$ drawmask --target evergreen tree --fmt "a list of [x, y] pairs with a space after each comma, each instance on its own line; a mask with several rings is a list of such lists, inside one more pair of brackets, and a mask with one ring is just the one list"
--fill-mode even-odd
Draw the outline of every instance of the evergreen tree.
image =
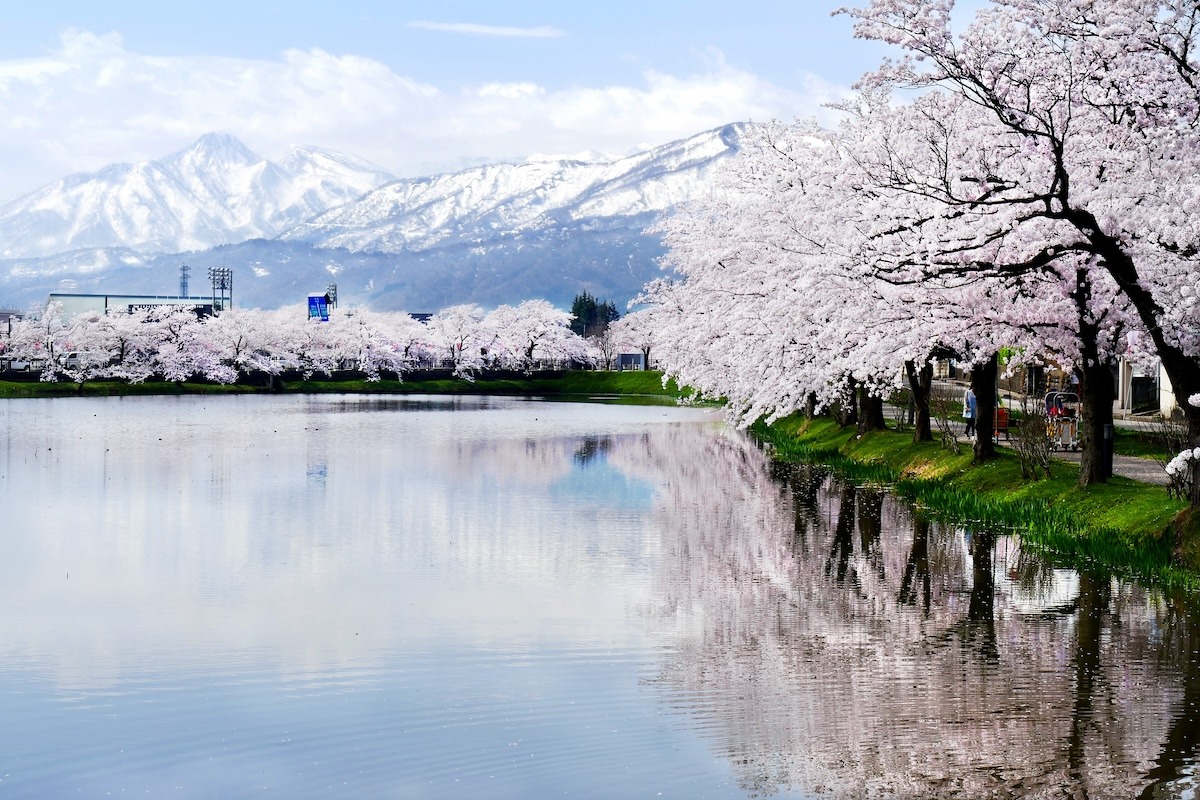
[[571, 329], [580, 336], [589, 337], [602, 334], [607, 328], [610, 323], [615, 321], [621, 317], [614, 303], [609, 301], [598, 302], [596, 298], [585, 290], [574, 298], [571, 309], [572, 318]]

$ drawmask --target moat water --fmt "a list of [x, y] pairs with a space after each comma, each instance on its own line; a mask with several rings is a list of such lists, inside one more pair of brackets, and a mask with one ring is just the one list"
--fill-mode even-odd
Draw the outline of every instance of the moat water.
[[0, 797], [245, 797], [854, 797], [1193, 797], [1200, 735], [1200, 632], [1192, 601], [1100, 574], [1055, 568], [1006, 535], [934, 524], [881, 492], [839, 485], [817, 469], [779, 466], [708, 410], [540, 402], [517, 399], [353, 396], [13, 399], [0, 404]]

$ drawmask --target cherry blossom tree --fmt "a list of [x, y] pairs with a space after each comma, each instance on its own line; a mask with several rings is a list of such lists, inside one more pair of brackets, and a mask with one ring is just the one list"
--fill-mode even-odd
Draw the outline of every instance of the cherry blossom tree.
[[333, 317], [329, 323], [338, 329], [343, 361], [353, 364], [364, 373], [369, 381], [379, 381], [383, 372], [390, 372], [398, 376], [410, 367], [413, 359], [406, 351], [411, 341], [404, 333], [404, 327], [401, 318], [412, 320], [407, 313], [381, 313], [362, 308], [351, 307]]
[[[939, 215], [912, 220], [944, 245], [935, 261], [946, 267], [951, 259], [1013, 274], [1042, 270], [1058, 260], [1083, 258], [1110, 277], [1136, 316], [1179, 397], [1200, 392], [1200, 329], [1195, 324], [1196, 257], [1200, 252], [1200, 226], [1191, 210], [1197, 192], [1198, 124], [1196, 39], [1200, 12], [1194, 3], [1140, 0], [1101, 0], [1065, 3], [1054, 0], [1000, 0], [985, 8], [959, 37], [953, 34], [949, 1], [878, 0], [865, 7], [851, 10], [857, 35], [897, 45], [906, 55], [864, 78], [864, 86], [875, 92], [924, 90], [914, 103], [930, 121], [926, 130], [973, 119], [967, 136], [960, 127], [939, 138], [947, 165], [939, 180], [920, 185], [925, 197], [942, 205]], [[1193, 444], [1200, 443], [1200, 409], [1183, 406]], [[1102, 364], [1084, 359], [1079, 366], [1092, 383], [1103, 383]], [[1075, 286], [1081, 295], [1092, 294], [1094, 283]], [[960, 148], [972, 144], [973, 165]], [[1200, 504], [1199, 487], [1190, 500]]]
[[216, 349], [218, 371], [206, 373], [208, 378], [223, 381], [232, 375], [233, 379], [243, 379], [256, 372], [272, 375], [278, 374], [281, 363], [279, 356], [283, 346], [282, 339], [283, 330], [278, 326], [273, 314], [254, 308], [232, 308], [203, 320], [206, 338]]
[[155, 343], [153, 337], [154, 327], [147, 324], [148, 310], [142, 310], [129, 313], [109, 313], [103, 321], [112, 333], [108, 343], [111, 348], [109, 365], [104, 377], [136, 383], [144, 382], [154, 374], [154, 357]]
[[384, 373], [400, 374], [429, 359], [454, 360], [461, 375], [489, 366], [531, 370], [537, 360], [586, 361], [593, 357], [589, 343], [569, 329], [570, 316], [543, 300], [532, 300], [486, 313], [477, 305], [456, 305], [440, 311], [426, 325], [404, 312], [379, 313], [364, 307], [347, 308], [326, 322], [312, 320], [300, 305], [274, 310], [230, 308], [217, 315], [200, 318], [190, 306], [160, 306], [119, 313], [84, 312], [65, 321], [60, 304], [51, 304], [39, 314], [14, 322], [13, 335], [4, 341], [6, 358], [28, 359], [44, 366], [44, 380], [70, 379], [79, 382], [104, 377], [139, 382], [155, 374], [176, 382], [198, 376], [217, 382], [234, 382], [262, 372], [274, 378], [286, 370], [299, 370], [306, 378], [316, 374], [331, 375], [338, 369], [356, 369], [375, 381]]
[[154, 372], [165, 380], [180, 383], [198, 375], [214, 375], [216, 380], [223, 382], [232, 382], [236, 377], [236, 372], [230, 367], [221, 363], [220, 347], [206, 336], [195, 309], [187, 306], [157, 306], [146, 311], [145, 322], [148, 334], [152, 337]]
[[425, 323], [428, 333], [428, 342], [437, 354], [450, 361], [456, 374], [465, 375], [482, 368], [483, 362], [483, 350], [492, 340], [484, 324], [485, 313], [478, 304], [460, 304], [448, 307], [437, 312]]
[[[928, 437], [928, 360], [934, 353], [950, 354], [972, 365], [982, 412], [975, 456], [982, 460], [993, 455], [992, 419], [998, 352], [1012, 349], [1031, 364], [1050, 357], [1104, 378], [1085, 382], [1087, 407], [1111, 415], [1110, 360], [1128, 344], [1122, 337], [1134, 321], [1112, 280], [1090, 254], [1067, 251], [1033, 269], [1019, 237], [985, 237], [958, 222], [982, 202], [970, 193], [959, 210], [946, 202], [945, 174], [968, 174], [992, 158], [978, 112], [965, 104], [953, 109], [917, 102], [892, 108], [879, 93], [865, 92], [839, 131], [823, 131], [808, 123], [761, 126], [711, 197], [665, 224], [669, 264], [682, 280], [650, 285], [645, 296], [662, 316], [669, 371], [684, 382], [725, 398], [742, 421], [777, 417], [804, 407], [839, 404], [848, 410], [844, 420], [868, 427], [883, 424], [878, 400], [901, 379], [900, 364], [920, 408], [916, 437]], [[1086, 436], [1085, 482], [1103, 477], [1092, 465], [1099, 452], [1099, 435]], [[1092, 413], [1084, 422], [1104, 421], [1104, 413]]]
[[428, 332], [425, 325], [408, 313], [400, 312], [393, 316], [391, 333], [405, 365], [416, 365], [432, 355], [428, 341]]
[[587, 342], [571, 328], [572, 315], [555, 307], [545, 299], [526, 300], [515, 307], [502, 305], [487, 314], [484, 325], [492, 334], [489, 351], [498, 358], [501, 366], [532, 372], [537, 359], [563, 361], [586, 361], [590, 355]]
[[632, 311], [609, 325], [620, 347], [639, 351], [642, 355], [645, 368], [650, 370], [651, 354], [656, 346], [656, 334], [659, 324], [656, 320], [656, 307], [651, 306]]
[[325, 323], [308, 318], [308, 306], [297, 304], [273, 311], [277, 326], [282, 330], [287, 353], [285, 357], [290, 367], [299, 370], [304, 378], [308, 379], [316, 374], [331, 375], [338, 368], [340, 353], [336, 340], [337, 328]]
[[7, 354], [10, 359], [27, 361], [40, 366], [43, 380], [54, 381], [56, 374], [56, 359], [66, 326], [60, 302], [55, 301], [49, 303], [39, 312], [23, 319], [14, 321], [11, 336], [9, 337]]
[[60, 355], [51, 360], [43, 375], [52, 375], [56, 380], [60, 375], [77, 384], [81, 390], [86, 381], [108, 376], [119, 344], [120, 335], [117, 328], [106, 314], [93, 311], [77, 315], [68, 321], [61, 333]]
[[[992, 283], [988, 300], [979, 310], [1001, 314], [989, 324], [1007, 324], [1041, 340], [1035, 359], [1051, 353], [1062, 367], [1079, 371], [1083, 393], [1085, 458], [1081, 484], [1104, 478], [1100, 463], [1102, 430], [1111, 423], [1114, 394], [1110, 369], [1118, 354], [1126, 350], [1126, 335], [1139, 325], [1130, 304], [1094, 255], [1074, 249], [1046, 251], [1035, 227], [1018, 233], [1007, 228], [1010, 211], [987, 191], [981, 197], [978, 187], [996, 173], [1027, 169], [1023, 154], [996, 147], [989, 120], [970, 103], [934, 94], [894, 108], [868, 92], [844, 131], [855, 138], [854, 152], [865, 180], [879, 199], [860, 220], [860, 261], [871, 264], [879, 279], [898, 285], [926, 285], [936, 280], [961, 286], [983, 280]], [[994, 393], [990, 383], [976, 391], [981, 402], [978, 446], [990, 440], [990, 400]], [[990, 363], [978, 377], [990, 378], [993, 368]], [[947, 181], [946, 175], [962, 176], [958, 181]]]
[[979, 326], [970, 301], [986, 297], [985, 287], [930, 280], [896, 285], [881, 281], [863, 254], [862, 222], [872, 218], [874, 195], [862, 191], [866, 180], [842, 137], [807, 124], [760, 127], [708, 199], [676, 215], [664, 225], [669, 251], [665, 262], [677, 279], [652, 283], [642, 298], [654, 307], [660, 352], [670, 374], [707, 394], [728, 398], [734, 415], [746, 423], [761, 416], [771, 420], [803, 408], [842, 404], [855, 420], [856, 402], [862, 402], [874, 424], [882, 420], [878, 400], [898, 382], [905, 360], [923, 365], [937, 348], [961, 345], [970, 329], [978, 340], [996, 339]]

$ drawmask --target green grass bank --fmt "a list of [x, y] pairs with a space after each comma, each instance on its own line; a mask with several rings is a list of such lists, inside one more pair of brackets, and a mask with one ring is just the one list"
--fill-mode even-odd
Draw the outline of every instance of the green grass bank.
[[166, 395], [202, 394], [207, 395], [270, 393], [460, 394], [485, 394], [550, 397], [563, 400], [601, 400], [637, 403], [674, 403], [681, 394], [672, 381], [664, 388], [660, 372], [569, 371], [550, 375], [525, 375], [482, 376], [472, 381], [434, 373], [428, 376], [418, 373], [405, 376], [404, 380], [369, 381], [353, 377], [305, 380], [298, 378], [284, 379], [273, 388], [253, 382], [226, 385], [200, 382], [179, 383], [154, 381], [132, 384], [120, 381], [85, 382], [82, 386], [70, 382], [0, 381], [0, 398]]
[[886, 485], [934, 518], [1022, 534], [1023, 539], [1065, 565], [1098, 567], [1172, 588], [1200, 589], [1200, 563], [1181, 562], [1169, 526], [1185, 505], [1169, 498], [1164, 488], [1114, 476], [1108, 483], [1082, 489], [1077, 486], [1078, 465], [1055, 460], [1050, 479], [1029, 480], [1022, 477], [1017, 456], [1001, 447], [999, 459], [977, 466], [968, 448], [957, 456], [935, 442], [913, 443], [911, 432], [877, 431], [859, 436], [853, 428], [841, 428], [832, 419], [791, 417], [769, 426], [758, 424], [752, 432], [771, 446], [780, 460], [826, 464], [846, 480], [863, 484]]

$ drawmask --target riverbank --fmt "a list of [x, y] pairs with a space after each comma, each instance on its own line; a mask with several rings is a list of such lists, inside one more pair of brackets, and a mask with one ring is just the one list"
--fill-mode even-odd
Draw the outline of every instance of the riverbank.
[[545, 397], [563, 400], [576, 400], [674, 404], [681, 394], [672, 380], [664, 387], [661, 373], [652, 371], [626, 372], [573, 370], [553, 373], [539, 373], [529, 376], [518, 373], [495, 373], [482, 375], [473, 380], [454, 377], [446, 372], [426, 372], [406, 374], [403, 380], [368, 381], [359, 377], [349, 376], [305, 380], [298, 376], [284, 377], [271, 386], [264, 380], [233, 384], [149, 381], [133, 384], [121, 381], [99, 381], [83, 383], [0, 380], [0, 398], [91, 396], [109, 396], [286, 393], [457, 394], [486, 394]]
[[1175, 586], [1200, 587], [1200, 558], [1190, 551], [1177, 551], [1169, 526], [1186, 505], [1170, 498], [1164, 488], [1116, 476], [1107, 483], [1082, 489], [1077, 486], [1078, 465], [1055, 460], [1049, 479], [1024, 480], [1015, 454], [1001, 446], [997, 460], [974, 466], [969, 448], [957, 456], [935, 442], [913, 443], [911, 432], [877, 431], [859, 436], [853, 428], [840, 428], [832, 419], [791, 417], [769, 426], [755, 425], [754, 434], [771, 446], [780, 460], [821, 463], [855, 482], [887, 485], [934, 517], [979, 526], [1018, 531], [1031, 544], [1073, 565], [1092, 564], [1114, 572]]

